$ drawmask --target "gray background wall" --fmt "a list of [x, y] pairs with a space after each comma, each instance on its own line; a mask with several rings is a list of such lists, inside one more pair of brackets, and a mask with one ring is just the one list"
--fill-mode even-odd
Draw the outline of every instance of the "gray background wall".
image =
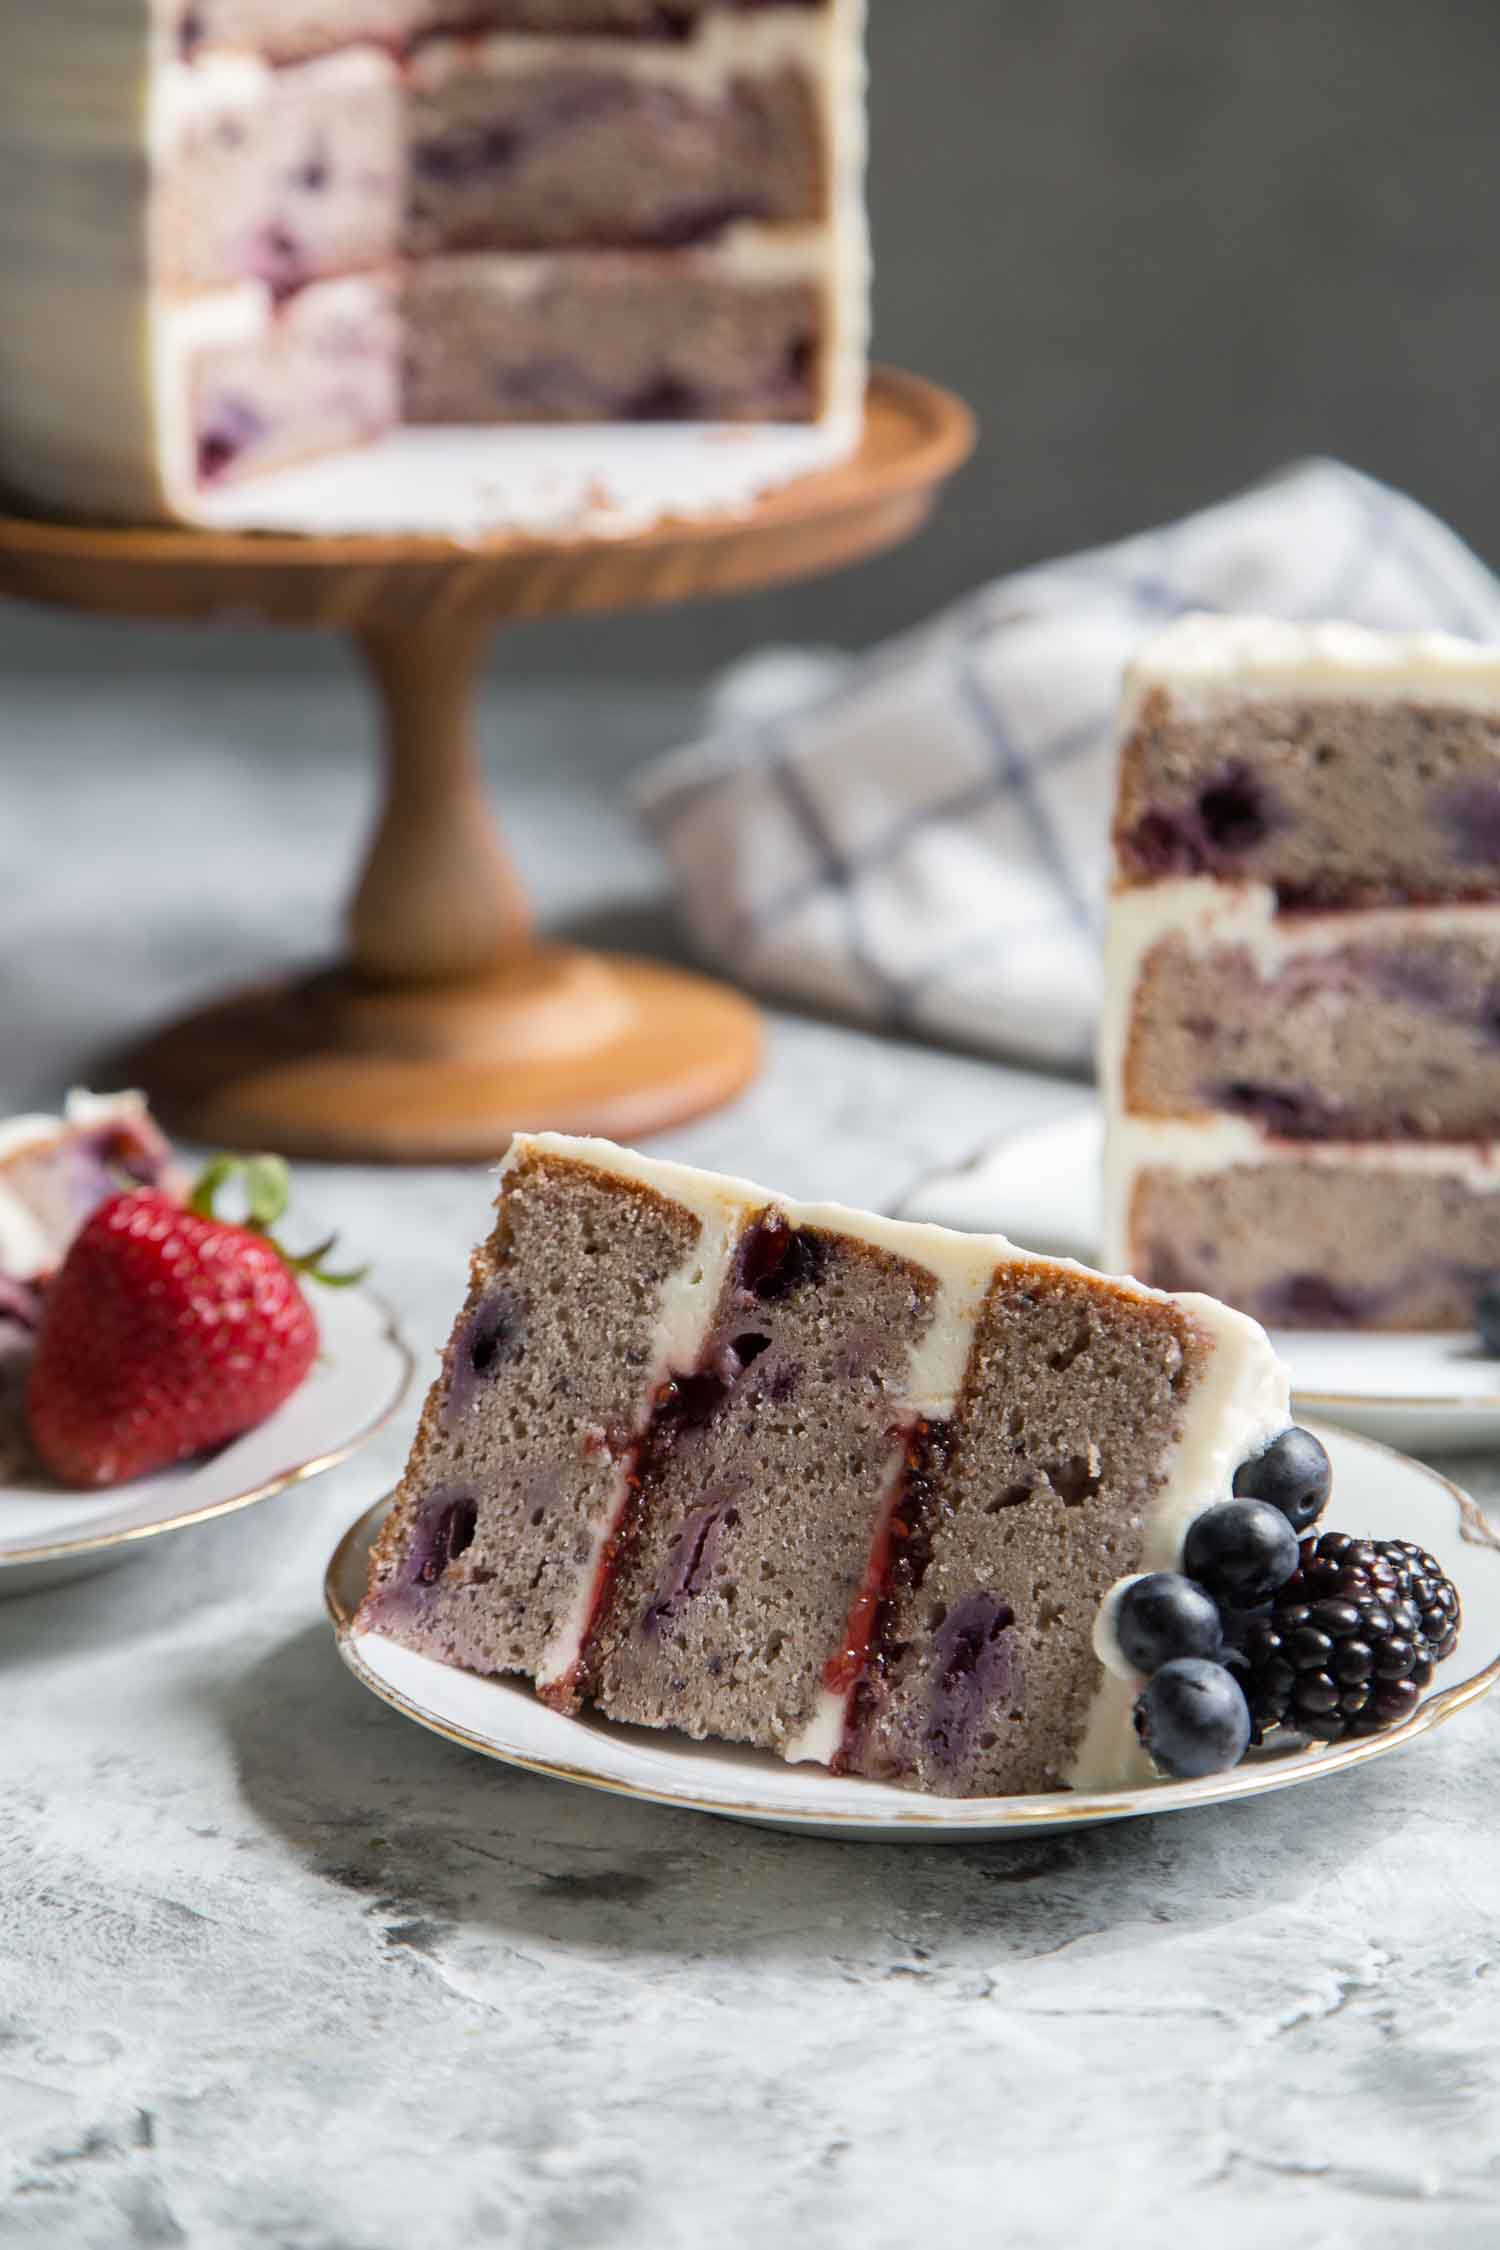
[[[921, 615], [984, 575], [1162, 519], [1216, 496], [1299, 454], [1326, 449], [1404, 485], [1441, 511], [1487, 555], [1500, 558], [1500, 504], [1493, 432], [1500, 326], [1495, 229], [1500, 173], [1495, 127], [1500, 12], [1491, 0], [1127, 0], [872, 0], [873, 177], [879, 353], [957, 386], [980, 411], [982, 448], [931, 531], [911, 549], [819, 585], [676, 615], [525, 627], [502, 653], [512, 668], [693, 675], [770, 636], [867, 642]], [[45, 662], [328, 663], [329, 655], [179, 634], [65, 625], [12, 614], [0, 622], [0, 656]]]

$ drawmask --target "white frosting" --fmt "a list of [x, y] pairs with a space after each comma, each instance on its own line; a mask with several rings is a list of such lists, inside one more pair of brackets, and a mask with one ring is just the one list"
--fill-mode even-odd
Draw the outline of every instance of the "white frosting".
[[[695, 1212], [705, 1229], [689, 1266], [705, 1261], [704, 1244], [713, 1242], [719, 1285], [697, 1287], [684, 1268], [665, 1292], [657, 1368], [640, 1404], [642, 1428], [663, 1373], [690, 1364], [710, 1324], [732, 1244], [742, 1226], [769, 1205], [794, 1228], [810, 1227], [845, 1235], [931, 1271], [939, 1284], [934, 1314], [908, 1370], [905, 1404], [910, 1412], [936, 1418], [951, 1414], [958, 1398], [978, 1316], [1000, 1266], [1083, 1273], [1076, 1263], [1024, 1252], [999, 1235], [972, 1235], [824, 1203], [804, 1203], [773, 1194], [746, 1180], [710, 1174], [587, 1138], [542, 1134], [515, 1138], [501, 1173], [539, 1156], [578, 1163], [652, 1189]], [[1144, 1568], [1176, 1568], [1187, 1526], [1205, 1506], [1230, 1495], [1235, 1467], [1262, 1448], [1290, 1421], [1288, 1376], [1258, 1324], [1204, 1296], [1169, 1298], [1132, 1280], [1112, 1283], [1122, 1296], [1147, 1304], [1174, 1303], [1186, 1314], [1204, 1344], [1203, 1365], [1187, 1397], [1180, 1436], [1144, 1526]], [[1128, 1700], [1121, 1711], [1100, 1690], [1078, 1753], [1074, 1786], [1101, 1787], [1128, 1761], [1133, 1742]], [[792, 1759], [828, 1762], [842, 1734], [846, 1698], [824, 1692], [807, 1728], [782, 1753]], [[611, 1520], [583, 1572], [575, 1615], [585, 1622]], [[548, 1680], [565, 1675], [578, 1652], [577, 1635], [548, 1654]], [[881, 1502], [887, 1511], [899, 1487], [899, 1462]]]
[[1127, 672], [1120, 721], [1122, 736], [1132, 731], [1146, 695], [1163, 689], [1178, 708], [1210, 710], [1234, 702], [1279, 695], [1399, 700], [1416, 697], [1468, 708], [1500, 705], [1500, 649], [1435, 632], [1385, 633], [1341, 622], [1302, 624], [1253, 617], [1192, 615], [1174, 622], [1143, 645]]
[[[190, 345], [199, 332], [199, 304], [153, 290], [148, 263], [153, 178], [194, 122], [222, 106], [253, 105], [290, 77], [246, 55], [207, 56], [187, 67], [173, 58], [145, 0], [70, 0], [66, 8], [17, 6], [7, 13], [0, 90], [0, 275], [7, 315], [0, 327], [0, 478], [47, 509], [114, 520], [217, 520], [216, 496], [195, 491], [189, 417]], [[779, 247], [749, 234], [724, 244], [724, 269], [751, 281], [788, 272], [818, 280], [825, 295], [831, 347], [820, 428], [839, 457], [857, 442], [866, 378], [869, 262], [863, 195], [864, 139], [863, 0], [835, 0], [826, 10], [712, 16], [699, 39], [659, 50], [612, 42], [614, 67], [713, 78], [795, 55], [814, 75], [824, 104], [832, 162], [830, 220]], [[294, 67], [299, 85], [336, 88], [389, 77], [390, 59], [364, 46]], [[265, 293], [224, 289], [201, 317], [214, 341], [228, 319], [235, 340], [252, 341], [270, 317]], [[410, 529], [410, 501], [397, 455], [389, 456], [392, 520]]]
[[[1213, 1348], [1186, 1401], [1181, 1435], [1160, 1490], [1145, 1519], [1140, 1573], [1180, 1570], [1187, 1528], [1207, 1507], [1232, 1498], [1234, 1473], [1244, 1461], [1260, 1453], [1292, 1421], [1289, 1376], [1256, 1323], [1205, 1298], [1188, 1296], [1176, 1300], [1200, 1317], [1207, 1306], [1219, 1317], [1210, 1325]], [[1096, 1622], [1095, 1648], [1106, 1668], [1067, 1778], [1074, 1790], [1098, 1790], [1138, 1785], [1153, 1772], [1133, 1730], [1132, 1707], [1143, 1683], [1125, 1666], [1113, 1636], [1112, 1616], [1128, 1579], [1111, 1588]]]

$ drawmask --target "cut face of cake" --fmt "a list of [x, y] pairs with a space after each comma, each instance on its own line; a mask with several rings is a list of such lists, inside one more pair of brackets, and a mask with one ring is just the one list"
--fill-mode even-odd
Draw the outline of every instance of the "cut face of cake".
[[1287, 1377], [1258, 1327], [1208, 1300], [1170, 1297], [984, 1238], [778, 1198], [749, 1184], [642, 1158], [605, 1142], [520, 1136], [503, 1167], [495, 1230], [474, 1256], [470, 1289], [375, 1557], [359, 1627], [479, 1674], [521, 1673], [557, 1708], [729, 1739], [905, 1787], [963, 1797], [1115, 1783], [1145, 1772], [1130, 1718], [1135, 1685], [1104, 1670], [1094, 1643], [1102, 1604], [1122, 1577], [1179, 1567], [1188, 1528], [1288, 1426]]
[[78, 1090], [68, 1096], [63, 1117], [23, 1114], [0, 1123], [0, 1311], [20, 1317], [23, 1304], [59, 1265], [75, 1234], [98, 1206], [126, 1186], [149, 1187], [180, 1195], [186, 1184], [171, 1146], [151, 1117], [142, 1096], [133, 1092], [101, 1096]]
[[0, 258], [9, 304], [0, 339], [0, 476], [32, 506], [105, 519], [183, 517], [224, 482], [355, 446], [402, 424], [735, 420], [823, 423], [855, 442], [864, 390], [867, 277], [861, 0], [149, 0], [64, 0], [14, 12], [0, 87]]
[[1295, 626], [1245, 619], [1192, 618], [1156, 637], [1134, 665], [1124, 698], [1102, 1059], [1107, 1108], [1106, 1264], [1165, 1287], [1208, 1290], [1274, 1326], [1468, 1328], [1477, 1289], [1500, 1269], [1500, 651], [1437, 635], [1381, 635], [1344, 625]]

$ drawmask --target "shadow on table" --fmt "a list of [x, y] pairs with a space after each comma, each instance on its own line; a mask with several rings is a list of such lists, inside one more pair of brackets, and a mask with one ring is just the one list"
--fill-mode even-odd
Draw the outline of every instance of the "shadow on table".
[[778, 1834], [561, 1784], [497, 1765], [411, 1725], [359, 1687], [339, 1662], [329, 1631], [320, 1624], [282, 1644], [213, 1698], [233, 1747], [242, 1792], [255, 1818], [314, 1874], [360, 1899], [386, 1947], [447, 1962], [510, 1948], [689, 1957], [767, 1955], [852, 1978], [926, 1976], [973, 1944], [980, 1960], [1024, 1959], [1128, 1928], [1131, 1944], [1238, 1923], [1274, 1904], [1305, 1900], [1375, 1841], [1391, 1813], [1378, 1782], [1358, 1773], [1277, 1797], [1058, 1838], [962, 1845], [840, 1843]]

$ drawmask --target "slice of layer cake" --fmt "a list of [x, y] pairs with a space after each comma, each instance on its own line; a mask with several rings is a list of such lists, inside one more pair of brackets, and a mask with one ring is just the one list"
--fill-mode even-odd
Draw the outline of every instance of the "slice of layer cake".
[[31, 506], [106, 519], [192, 516], [212, 487], [379, 437], [397, 425], [708, 420], [818, 422], [856, 443], [864, 389], [868, 278], [863, 202], [862, 0], [275, 0], [62, 0], [12, 12], [0, 85], [0, 254], [8, 311], [0, 333], [0, 477]]
[[1289, 1424], [1286, 1375], [1255, 1324], [1202, 1298], [1176, 1299], [984, 1238], [777, 1198], [747, 1183], [648, 1160], [603, 1142], [518, 1136], [503, 1168], [495, 1231], [475, 1255], [470, 1288], [377, 1553], [359, 1627], [480, 1674], [522, 1673], [558, 1708], [730, 1739], [916, 1789], [963, 1796], [1109, 1783], [1142, 1773], [1127, 1681], [1106, 1677], [1094, 1649], [1101, 1604], [1122, 1576], [1179, 1567], [1186, 1529]]
[[184, 1194], [187, 1186], [171, 1147], [136, 1092], [100, 1096], [77, 1089], [68, 1095], [64, 1115], [24, 1114], [0, 1122], [0, 1477], [18, 1474], [32, 1459], [25, 1430], [22, 1392], [34, 1348], [45, 1285], [60, 1265], [72, 1239], [95, 1209], [123, 1186], [138, 1185]]
[[1350, 627], [1194, 617], [1157, 636], [1134, 665], [1124, 699], [1102, 1060], [1107, 1107], [1106, 1263], [1164, 1287], [1206, 1289], [1275, 1326], [1469, 1327], [1475, 1293], [1500, 1267], [1500, 651], [1437, 635], [1385, 636]]

